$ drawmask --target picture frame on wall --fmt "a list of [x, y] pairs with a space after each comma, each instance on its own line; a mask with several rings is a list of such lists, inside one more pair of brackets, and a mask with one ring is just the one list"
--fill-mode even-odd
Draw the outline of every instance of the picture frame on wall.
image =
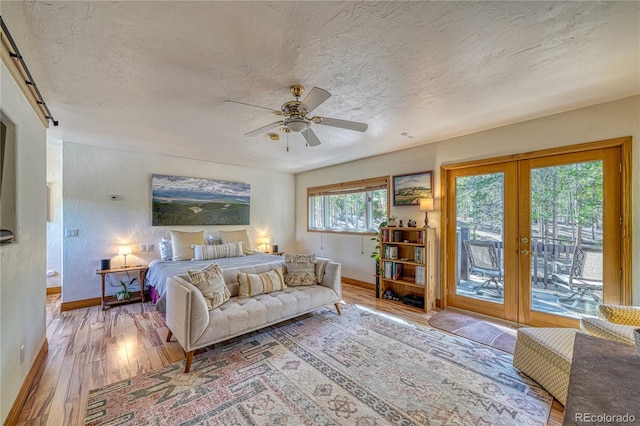
[[433, 170], [425, 171], [393, 176], [393, 206], [414, 205], [419, 205], [420, 199], [433, 197]]
[[152, 226], [192, 226], [215, 225], [250, 225], [250, 184], [241, 182], [234, 182], [211, 179], [153, 174], [151, 178], [152, 210]]

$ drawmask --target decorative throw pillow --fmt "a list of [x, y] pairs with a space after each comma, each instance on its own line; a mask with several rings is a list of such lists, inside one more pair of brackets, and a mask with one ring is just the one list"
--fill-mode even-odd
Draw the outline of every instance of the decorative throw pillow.
[[189, 270], [188, 273], [191, 283], [202, 293], [205, 299], [208, 309], [211, 310], [221, 305], [231, 297], [231, 294], [224, 281], [222, 271], [217, 263], [213, 263], [200, 270]]
[[171, 234], [173, 261], [190, 260], [194, 257], [194, 251], [191, 246], [203, 244], [204, 240], [204, 236], [203, 231], [195, 232], [186, 232], [171, 230], [170, 233]]
[[203, 260], [209, 260], [219, 258], [223, 258], [244, 256], [243, 249], [243, 243], [239, 241], [230, 243], [217, 245], [210, 245], [206, 244], [200, 245], [193, 245], [195, 256], [194, 260], [198, 261]]
[[161, 256], [161, 259], [165, 261], [171, 261], [173, 257], [172, 248], [172, 243], [171, 239], [163, 238], [162, 239], [160, 244], [159, 244]]
[[237, 277], [238, 283], [238, 298], [246, 298], [262, 294], [264, 294], [282, 290], [286, 288], [286, 286], [283, 274], [283, 267], [278, 268], [261, 274], [238, 273]]
[[287, 286], [307, 286], [317, 284], [317, 278], [315, 272], [315, 267], [317, 262], [315, 254], [300, 254], [296, 255], [292, 254], [285, 254], [285, 262], [287, 270], [285, 277], [285, 282]]
[[253, 249], [249, 239], [248, 233], [246, 229], [242, 230], [232, 231], [219, 231], [221, 238], [223, 243], [227, 243], [239, 241], [243, 242], [243, 250], [245, 254], [249, 254], [253, 252]]

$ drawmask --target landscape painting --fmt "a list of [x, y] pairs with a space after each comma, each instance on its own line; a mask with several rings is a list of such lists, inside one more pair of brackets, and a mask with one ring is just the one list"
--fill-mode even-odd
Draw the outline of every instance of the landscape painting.
[[393, 202], [395, 206], [408, 205], [418, 205], [421, 198], [432, 198], [432, 171], [425, 171], [422, 172], [393, 176]]
[[245, 183], [206, 179], [152, 174], [152, 226], [244, 225], [249, 225], [250, 213], [250, 185]]

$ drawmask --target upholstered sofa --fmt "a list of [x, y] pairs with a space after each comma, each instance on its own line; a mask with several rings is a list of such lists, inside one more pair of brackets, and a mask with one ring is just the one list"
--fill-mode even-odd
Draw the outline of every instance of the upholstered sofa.
[[594, 336], [605, 338], [627, 344], [633, 345], [635, 341], [633, 333], [634, 329], [640, 328], [640, 307], [604, 304], [597, 306], [598, 318], [592, 318], [586, 317], [581, 319], [581, 329]]
[[524, 327], [518, 330], [513, 362], [515, 367], [537, 382], [564, 405], [566, 401], [570, 375], [575, 334], [586, 332], [595, 336], [632, 345], [634, 344], [633, 329], [640, 327], [640, 307], [601, 304], [597, 308], [599, 318], [586, 317], [581, 319], [581, 330], [569, 328], [546, 328]]
[[257, 265], [239, 268], [233, 271], [225, 271], [224, 279], [232, 297], [221, 305], [209, 311], [203, 293], [191, 283], [188, 276], [172, 276], [167, 279], [166, 323], [169, 330], [167, 342], [174, 336], [186, 353], [185, 373], [189, 372], [195, 350], [311, 312], [325, 306], [334, 304], [340, 315], [341, 287], [341, 264], [331, 261], [316, 263], [317, 275], [322, 277], [319, 284], [288, 287], [282, 290], [250, 297], [238, 298], [238, 283], [235, 276], [239, 273], [262, 274], [284, 265], [273, 264]]

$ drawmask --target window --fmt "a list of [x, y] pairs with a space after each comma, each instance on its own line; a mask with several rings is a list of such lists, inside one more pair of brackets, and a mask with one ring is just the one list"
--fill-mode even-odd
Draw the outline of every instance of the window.
[[388, 176], [316, 187], [307, 188], [308, 206], [308, 229], [312, 231], [351, 232], [377, 232], [381, 222], [385, 221], [388, 215]]

